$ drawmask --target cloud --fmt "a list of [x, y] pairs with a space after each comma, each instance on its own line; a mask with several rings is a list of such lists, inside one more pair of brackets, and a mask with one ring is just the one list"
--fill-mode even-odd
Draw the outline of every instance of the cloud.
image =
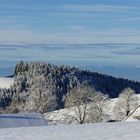
[[102, 4], [83, 4], [85, 5], [81, 4], [65, 4], [49, 5], [46, 4], [42, 5], [33, 3], [31, 4], [2, 4], [1, 3], [0, 8], [4, 9], [8, 10], [6, 9], [13, 10], [18, 10], [27, 11], [25, 10], [30, 11], [28, 10], [33, 11], [43, 11], [45, 10], [54, 11], [54, 9], [58, 11], [63, 11], [80, 12], [117, 12], [124, 11], [122, 12], [129, 11], [140, 10], [138, 6], [134, 6], [118, 5]]
[[30, 42], [37, 42], [35, 43], [39, 42], [43, 42], [45, 40], [45, 36], [42, 35], [33, 31], [27, 30], [6, 30], [2, 29], [4, 30], [0, 30], [0, 42], [3, 43], [22, 43], [27, 42], [25, 43]]
[[0, 5], [0, 8], [2, 8], [2, 12], [6, 17], [9, 16], [26, 17], [30, 17], [34, 14], [35, 14], [35, 18], [40, 18], [50, 17], [48, 18], [54, 17], [58, 18], [59, 17], [78, 17], [82, 16], [86, 17], [97, 16], [95, 15], [100, 16], [100, 14], [104, 14], [119, 13], [117, 14], [124, 13], [138, 13], [140, 10], [140, 8], [135, 6], [130, 6], [112, 5], [96, 5], [98, 4], [90, 5], [69, 5], [70, 4], [62, 5], [34, 5], [34, 3], [31, 7], [31, 5], [23, 5], [19, 4], [21, 5]]
[[135, 21], [140, 21], [140, 17], [134, 16], [130, 17], [132, 16], [128, 17], [125, 17], [118, 19], [122, 22]]
[[0, 47], [0, 51], [17, 51], [19, 49], [12, 47]]
[[127, 29], [123, 29], [117, 28], [119, 29], [101, 30], [90, 30], [90, 28], [87, 28], [83, 26], [73, 25], [73, 26], [61, 28], [57, 31], [44, 32], [29, 30], [22, 29], [22, 30], [17, 29], [9, 30], [1, 29], [0, 32], [0, 40], [1, 44], [4, 43], [12, 43], [12, 44], [16, 43], [20, 43], [22, 44], [27, 43], [32, 44], [30, 43], [36, 44], [40, 43], [59, 44], [83, 44], [102, 43], [140, 43], [140, 39], [139, 41], [140, 36], [140, 32], [139, 30]]
[[140, 10], [140, 8], [138, 7], [127, 6], [115, 5], [64, 5], [59, 7], [62, 7], [60, 8], [67, 11], [76, 12], [120, 12], [118, 13], [122, 12], [135, 11]]
[[12, 18], [3, 18], [5, 19], [0, 19], [0, 24], [11, 23], [14, 21]]
[[137, 45], [138, 47], [132, 49], [128, 49], [117, 51], [110, 52], [113, 54], [122, 55], [140, 55], [140, 45]]

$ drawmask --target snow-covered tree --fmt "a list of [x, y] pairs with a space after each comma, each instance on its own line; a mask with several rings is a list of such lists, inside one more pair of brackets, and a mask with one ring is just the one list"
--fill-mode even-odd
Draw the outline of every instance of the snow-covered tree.
[[94, 95], [93, 100], [92, 98], [92, 102], [89, 106], [88, 112], [89, 116], [89, 122], [96, 123], [102, 122], [107, 120], [108, 118], [108, 114], [107, 110], [109, 109], [107, 109], [109, 101], [108, 103], [108, 101], [109, 99], [107, 95], [103, 95], [103, 94], [99, 92], [95, 92]]
[[123, 90], [120, 94], [118, 100], [115, 105], [114, 107], [114, 111], [115, 119], [118, 120], [122, 120], [126, 118], [138, 105], [138, 101], [139, 99], [136, 95], [135, 91], [134, 90], [130, 88], [127, 88]]
[[36, 112], [45, 113], [49, 111], [51, 111], [55, 109], [57, 105], [56, 101], [56, 97], [53, 92], [54, 89], [52, 83], [51, 83], [48, 85], [46, 85], [46, 82], [44, 76], [38, 76], [33, 78], [32, 78], [31, 82], [32, 82], [28, 95], [29, 95], [28, 99], [26, 103], [26, 108], [28, 111], [32, 111]]
[[106, 116], [105, 111], [107, 100], [107, 96], [104, 96], [103, 94], [96, 92], [93, 88], [89, 86], [84, 84], [81, 84], [77, 86], [68, 93], [66, 97], [65, 104], [66, 107], [71, 111], [66, 114], [66, 119], [68, 119], [73, 122], [76, 121], [80, 124], [82, 124], [88, 122], [99, 122], [103, 121], [104, 117]]

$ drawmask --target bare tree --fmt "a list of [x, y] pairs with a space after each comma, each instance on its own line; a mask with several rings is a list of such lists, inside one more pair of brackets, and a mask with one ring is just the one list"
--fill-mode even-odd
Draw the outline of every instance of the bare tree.
[[97, 92], [91, 87], [87, 85], [81, 84], [80, 84], [69, 92], [67, 96], [66, 95], [65, 106], [70, 109], [69, 114], [67, 111], [66, 118], [67, 119], [68, 119], [72, 122], [76, 121], [77, 122], [80, 124], [82, 124], [88, 122], [100, 122], [102, 121], [104, 116], [105, 116], [104, 110], [107, 99], [107, 97], [102, 94]]
[[120, 94], [118, 100], [115, 105], [114, 107], [114, 111], [115, 119], [120, 120], [122, 120], [129, 116], [129, 115], [138, 105], [138, 100], [139, 100], [137, 96], [136, 95], [135, 91], [134, 90], [130, 88], [127, 88], [123, 90]]

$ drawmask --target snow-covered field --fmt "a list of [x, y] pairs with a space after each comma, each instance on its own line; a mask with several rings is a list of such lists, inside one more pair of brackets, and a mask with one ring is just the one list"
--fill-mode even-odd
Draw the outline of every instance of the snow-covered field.
[[76, 125], [65, 125], [38, 127], [21, 128], [17, 128], [11, 129], [12, 128], [6, 129], [0, 129], [0, 140], [139, 140], [140, 138], [140, 122], [131, 122], [127, 123], [110, 123], [96, 124]]
[[13, 83], [14, 82], [14, 78], [12, 78], [0, 77], [0, 88], [9, 88]]

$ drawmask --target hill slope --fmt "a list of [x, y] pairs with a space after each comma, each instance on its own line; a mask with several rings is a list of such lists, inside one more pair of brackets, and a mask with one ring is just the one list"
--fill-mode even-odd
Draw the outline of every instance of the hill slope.
[[0, 134], [0, 139], [3, 140], [9, 139], [12, 140], [18, 139], [23, 140], [32, 140], [30, 139], [37, 140], [47, 140], [45, 139], [52, 140], [77, 140], [127, 140], [139, 140], [140, 136], [139, 129], [140, 131], [140, 122], [136, 122], [138, 123], [110, 123], [106, 124], [106, 123], [99, 124], [95, 124], [77, 125], [61, 125], [56, 126], [36, 127], [26, 128], [6, 129], [1, 129]]
[[[96, 72], [92, 72], [81, 70], [77, 69], [79, 68], [64, 66], [57, 66], [45, 63], [25, 63], [21, 62], [19, 65], [18, 63], [15, 69], [16, 81], [18, 81], [19, 76], [24, 78], [24, 84], [28, 85], [29, 82], [28, 81], [29, 78], [32, 79], [34, 75], [35, 76], [43, 75], [44, 78], [45, 76], [46, 82], [52, 82], [57, 88], [58, 86], [57, 92], [59, 92], [59, 95], [65, 95], [69, 89], [69, 88], [73, 88], [79, 82], [81, 83], [86, 82], [90, 85], [94, 87], [96, 91], [103, 92], [101, 93], [108, 94], [111, 98], [115, 98], [118, 97], [119, 94], [124, 88], [129, 87], [133, 89], [138, 93], [140, 92], [140, 82], [135, 82], [127, 79], [117, 78], [110, 76], [102, 74]], [[23, 90], [26, 89], [26, 86], [22, 86]], [[59, 90], [60, 88], [61, 90], [61, 91]]]
[[[114, 98], [118, 97], [119, 93], [127, 87], [133, 88], [136, 92], [136, 93], [140, 93], [140, 83], [128, 80], [127, 79], [115, 78], [111, 76], [101, 74], [96, 72], [92, 72], [80, 70], [78, 68], [66, 66], [59, 66], [53, 65], [46, 63], [39, 63], [41, 62], [33, 63], [27, 63], [21, 62], [15, 66], [15, 74], [13, 87], [8, 90], [0, 90], [1, 94], [0, 106], [4, 107], [9, 105], [11, 101], [12, 101], [14, 97], [19, 103], [28, 101], [37, 93], [41, 93], [46, 92], [51, 93], [51, 94], [56, 96], [57, 107], [55, 107], [55, 109], [65, 108], [64, 107], [64, 100], [63, 100], [68, 91], [73, 88], [79, 83], [87, 83], [91, 86], [95, 88], [95, 90], [103, 93], [104, 94], [108, 94], [110, 98]], [[50, 110], [53, 110], [54, 108], [50, 107]]]

